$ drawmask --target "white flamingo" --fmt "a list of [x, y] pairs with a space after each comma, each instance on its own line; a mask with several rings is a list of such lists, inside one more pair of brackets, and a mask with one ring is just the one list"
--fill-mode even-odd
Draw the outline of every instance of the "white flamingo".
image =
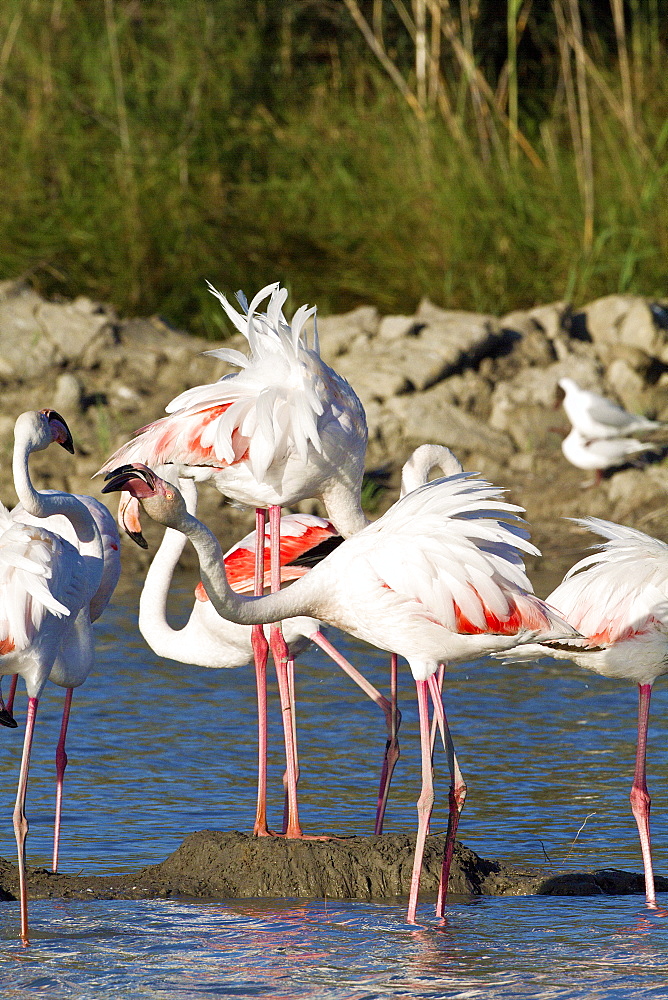
[[[259, 537], [264, 533], [265, 511], [268, 507], [271, 530], [272, 590], [280, 590], [279, 537], [280, 508], [311, 497], [320, 498], [339, 533], [346, 537], [367, 525], [361, 504], [361, 489], [367, 434], [364, 408], [348, 383], [320, 359], [316, 325], [310, 346], [303, 326], [316, 309], [300, 306], [289, 325], [282, 311], [288, 293], [276, 283], [264, 287], [248, 305], [241, 292], [238, 296], [242, 314], [209, 284], [235, 328], [247, 338], [251, 355], [225, 348], [208, 352], [240, 368], [239, 372], [216, 382], [187, 390], [166, 406], [168, 416], [149, 424], [111, 456], [100, 471], [108, 471], [128, 462], [139, 462], [161, 470], [171, 467], [171, 477], [211, 480], [225, 496], [257, 508], [256, 525]], [[266, 716], [261, 711], [266, 685], [267, 644], [263, 629], [254, 628], [253, 636], [258, 690], [259, 764], [258, 787], [266, 790]], [[288, 698], [287, 651], [278, 624], [269, 631], [282, 700]], [[135, 529], [133, 505], [121, 498], [121, 518], [131, 534]], [[265, 806], [259, 805], [254, 830], [257, 835], [268, 835]], [[294, 757], [289, 711], [285, 718], [286, 758]], [[255, 593], [263, 593], [261, 553], [257, 553]], [[288, 825], [292, 836], [300, 835], [299, 820], [292, 812]], [[267, 312], [259, 313], [259, 305], [268, 298]]]
[[[180, 662], [212, 668], [235, 668], [249, 663], [253, 656], [251, 626], [236, 624], [220, 617], [211, 603], [203, 586], [199, 584], [195, 592], [196, 597], [188, 621], [179, 629], [172, 628], [167, 619], [167, 599], [175, 568], [187, 540], [183, 533], [168, 528], [148, 570], [140, 597], [138, 624], [144, 639], [157, 654]], [[298, 616], [283, 621], [283, 631], [289, 652], [288, 668], [291, 702], [294, 706], [294, 658], [312, 642], [321, 647], [384, 712], [388, 733], [376, 812], [375, 833], [381, 833], [391, 777], [399, 752], [391, 704], [326, 638], [318, 621], [312, 617]], [[331, 523], [315, 515], [297, 514], [281, 517], [281, 580], [286, 582], [306, 575], [306, 567], [288, 564], [337, 534]], [[255, 531], [237, 543], [224, 555], [225, 571], [231, 587], [238, 593], [252, 592], [256, 544]], [[196, 514], [197, 489], [193, 480], [179, 480], [179, 487], [189, 513]], [[265, 565], [268, 554], [268, 539], [265, 535]], [[292, 783], [286, 780], [287, 794]]]
[[[74, 688], [84, 683], [94, 664], [94, 647], [90, 624], [98, 619], [107, 606], [119, 580], [121, 570], [119, 533], [114, 518], [103, 503], [89, 495], [71, 494], [87, 508], [97, 527], [102, 545], [102, 573], [100, 583], [87, 608], [83, 608], [75, 620], [72, 633], [68, 634], [54, 663], [49, 680], [66, 689], [59, 737], [56, 749], [56, 796], [52, 871], [57, 871], [58, 867], [62, 809], [63, 782], [68, 760], [65, 746]], [[23, 523], [42, 526], [64, 538], [76, 547], [85, 560], [94, 564], [98, 557], [98, 543], [96, 538], [88, 542], [82, 542], [78, 537], [71, 520], [63, 514], [55, 514], [45, 517], [37, 517], [28, 513], [20, 502], [11, 512], [12, 518]], [[12, 711], [18, 675], [14, 675], [7, 703], [8, 713]], [[46, 490], [41, 492], [41, 496], [58, 495], [58, 491]]]
[[[127, 466], [112, 474], [103, 492], [128, 489], [152, 518], [187, 535], [196, 549], [205, 588], [219, 615], [245, 625], [307, 614], [388, 651], [396, 651], [407, 659], [416, 684], [419, 711], [422, 761], [422, 789], [418, 802], [418, 831], [407, 918], [414, 922], [424, 846], [434, 799], [428, 693], [431, 689], [435, 712], [444, 730], [445, 721], [437, 678], [439, 663], [466, 661], [542, 634], [546, 638], [570, 636], [575, 631], [533, 594], [522, 560], [522, 552], [537, 554], [515, 506], [502, 500], [499, 489], [464, 473], [437, 480], [410, 492], [378, 520], [348, 539], [308, 573], [285, 590], [264, 597], [244, 598], [229, 588], [217, 539], [202, 523], [188, 513], [178, 490], [143, 465]], [[449, 826], [437, 911], [442, 914], [456, 821]]]
[[18, 853], [20, 893], [21, 939], [28, 943], [28, 921], [25, 861], [25, 844], [28, 827], [25, 806], [30, 757], [38, 702], [61, 649], [75, 655], [88, 656], [89, 635], [86, 625], [90, 603], [99, 588], [102, 575], [102, 545], [98, 529], [87, 508], [74, 497], [65, 493], [42, 494], [33, 489], [28, 470], [28, 456], [56, 442], [72, 452], [71, 435], [63, 419], [53, 410], [23, 413], [16, 421], [13, 466], [15, 489], [26, 512], [39, 518], [62, 513], [71, 522], [80, 544], [91, 548], [85, 557], [70, 542], [39, 524], [22, 523], [2, 508], [3, 533], [0, 542], [0, 576], [2, 583], [0, 649], [2, 653], [0, 673], [21, 675], [26, 683], [28, 704], [24, 742], [13, 821]]
[[656, 908], [656, 901], [651, 853], [649, 818], [651, 801], [646, 782], [646, 752], [649, 709], [652, 687], [658, 677], [668, 672], [668, 545], [635, 529], [592, 517], [575, 520], [604, 538], [595, 551], [575, 564], [546, 600], [585, 638], [571, 641], [561, 650], [558, 645], [547, 649], [537, 642], [506, 653], [508, 659], [521, 660], [547, 655], [569, 660], [606, 677], [627, 680], [638, 685], [639, 702], [637, 747], [634, 776], [630, 796], [631, 807], [638, 829], [644, 868], [646, 900], [649, 907]]

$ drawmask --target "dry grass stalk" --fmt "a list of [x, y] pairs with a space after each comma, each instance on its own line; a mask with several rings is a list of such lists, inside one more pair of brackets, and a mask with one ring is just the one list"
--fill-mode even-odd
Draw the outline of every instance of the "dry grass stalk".
[[586, 250], [590, 250], [593, 243], [594, 221], [594, 180], [592, 142], [586, 67], [583, 55], [584, 47], [582, 40], [582, 26], [578, 0], [569, 0], [572, 32], [578, 44], [575, 48], [576, 79], [579, 113], [579, 120], [582, 144], [584, 228], [583, 233], [583, 243]]
[[[613, 115], [626, 129], [627, 125], [626, 116], [617, 96], [607, 83], [603, 75], [587, 52], [581, 40], [575, 37], [571, 28], [564, 23], [564, 38], [568, 46], [581, 56], [583, 62], [589, 77], [604, 100], [609, 110]], [[634, 120], [631, 130], [627, 130], [632, 145], [636, 152], [648, 166], [656, 169], [657, 165], [656, 159], [651, 150], [638, 133]], [[557, 8], [558, 0], [554, 0], [555, 14]]]
[[441, 45], [441, 6], [439, 2], [430, 2], [429, 7], [431, 18], [431, 31], [429, 55], [428, 100], [429, 107], [433, 107], [436, 103], [439, 86], [439, 73]]
[[[460, 11], [463, 44], [466, 52], [466, 59], [462, 66], [465, 73], [470, 92], [482, 158], [486, 164], [491, 160], [490, 148], [490, 132], [488, 126], [488, 118], [487, 109], [483, 100], [478, 81], [477, 76], [473, 46], [473, 35], [469, 0], [461, 0]], [[449, 1], [445, 0], [445, 7], [449, 8]]]
[[426, 5], [425, 0], [413, 0], [413, 7], [415, 26], [415, 57], [417, 92], [417, 98], [422, 109], [426, 108], [427, 102], [427, 55], [426, 32]]
[[19, 9], [14, 15], [9, 25], [5, 39], [0, 50], [0, 98], [2, 95], [2, 90], [5, 72], [9, 61], [20, 26], [22, 19], [22, 13]]
[[618, 54], [625, 123], [629, 133], [635, 132], [630, 67], [626, 37], [623, 0], [610, 0], [614, 23]]
[[363, 36], [369, 47], [400, 92], [415, 114], [419, 121], [423, 121], [425, 117], [424, 109], [398, 69], [386, 53], [381, 36], [375, 35], [362, 13], [356, 0], [344, 0], [345, 5]]
[[[508, 116], [496, 108], [495, 96], [492, 89], [458, 36], [457, 30], [451, 18], [446, 14], [442, 22], [442, 31], [444, 36], [450, 43], [456, 58], [467, 77], [474, 76], [480, 92], [487, 102], [488, 107], [496, 113], [501, 123], [516, 139], [518, 144], [534, 167], [538, 169], [544, 169], [544, 163], [531, 144], [519, 129], [515, 129]], [[444, 0], [444, 11], [449, 7], [448, 0]]]
[[[518, 85], [517, 62], [517, 23], [521, 0], [507, 0], [507, 32], [508, 44], [507, 69], [508, 91], [508, 114], [510, 122], [514, 126], [515, 134], [518, 130]], [[519, 151], [515, 136], [511, 132], [510, 137], [509, 150], [511, 162], [516, 165]]]
[[553, 9], [557, 26], [557, 30], [561, 67], [561, 75], [566, 103], [566, 108], [574, 154], [574, 159], [579, 191], [582, 199], [584, 190], [584, 179], [582, 141], [581, 132], [579, 126], [577, 105], [571, 61], [571, 53], [566, 22], [560, 0], [553, 0]]

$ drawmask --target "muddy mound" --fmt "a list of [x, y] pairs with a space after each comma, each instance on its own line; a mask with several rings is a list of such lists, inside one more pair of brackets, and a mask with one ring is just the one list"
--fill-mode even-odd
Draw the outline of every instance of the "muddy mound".
[[[131, 874], [108, 876], [56, 874], [42, 868], [29, 869], [29, 898], [128, 899], [179, 897], [227, 899], [246, 898], [303, 898], [377, 900], [408, 896], [415, 838], [396, 834], [368, 837], [346, 837], [328, 841], [286, 840], [278, 838], [258, 838], [239, 832], [204, 831], [191, 834], [167, 860]], [[645, 892], [643, 876], [614, 870], [550, 873], [537, 868], [517, 869], [502, 862], [483, 859], [458, 842], [455, 849], [448, 891], [460, 895], [613, 895]], [[427, 837], [421, 883], [421, 893], [435, 893], [438, 886], [445, 834]], [[18, 893], [18, 871], [16, 865], [0, 858], [0, 900], [16, 900]], [[668, 879], [657, 877], [657, 890], [668, 891]]]

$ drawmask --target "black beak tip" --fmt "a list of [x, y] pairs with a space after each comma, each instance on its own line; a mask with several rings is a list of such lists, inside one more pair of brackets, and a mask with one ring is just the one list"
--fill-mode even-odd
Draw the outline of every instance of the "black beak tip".
[[102, 487], [101, 492], [106, 494], [123, 490], [128, 480], [126, 475], [114, 472], [108, 474], [105, 478], [107, 484]]
[[14, 729], [18, 727], [18, 724], [14, 718], [6, 708], [0, 709], [0, 724], [8, 728]]
[[127, 535], [140, 547], [143, 549], [148, 550], [149, 546], [145, 538], [141, 532], [137, 532], [131, 531], [126, 528], [125, 530]]

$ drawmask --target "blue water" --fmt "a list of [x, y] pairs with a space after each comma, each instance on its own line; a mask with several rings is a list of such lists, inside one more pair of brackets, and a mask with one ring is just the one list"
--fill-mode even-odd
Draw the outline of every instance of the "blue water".
[[[418, 928], [404, 923], [405, 905], [309, 901], [174, 902], [37, 901], [30, 904], [32, 944], [26, 951], [18, 943], [18, 905], [0, 902], [0, 983], [3, 997], [251, 997], [296, 998], [453, 997], [668, 997], [668, 921], [646, 910], [641, 896], [573, 898], [528, 897], [454, 901], [442, 926], [434, 919], [431, 901], [420, 903]], [[157, 660], [136, 632], [137, 591], [131, 588], [117, 598], [98, 627], [98, 667], [75, 696], [68, 745], [61, 870], [72, 872], [126, 872], [163, 859], [194, 829], [251, 829], [255, 802], [255, 715], [253, 670], [211, 671]], [[469, 792], [460, 827], [461, 840], [484, 856], [544, 867], [641, 869], [636, 830], [628, 805], [634, 758], [636, 691], [550, 660], [518, 667], [487, 660], [449, 671], [446, 681], [446, 708]], [[297, 672], [301, 820], [306, 832], [370, 833], [385, 734], [381, 714], [317, 651], [302, 656]], [[50, 687], [40, 704], [28, 799], [28, 863], [50, 863], [54, 759], [63, 691]], [[401, 675], [402, 745], [385, 826], [387, 831], [414, 831], [419, 779], [417, 720], [410, 674]], [[655, 866], [664, 874], [668, 836], [667, 767], [663, 720], [668, 708], [666, 690], [659, 685], [653, 697], [648, 757]], [[15, 857], [11, 813], [23, 732], [2, 730], [6, 809], [0, 818], [0, 856]], [[282, 757], [276, 695], [271, 690], [270, 823], [280, 824]], [[387, 689], [387, 657], [336, 635], [346, 654], [382, 689]], [[447, 784], [444, 761], [437, 757], [437, 798], [432, 830], [443, 829], [447, 820]], [[191, 580], [175, 596], [176, 610], [189, 598]]]

